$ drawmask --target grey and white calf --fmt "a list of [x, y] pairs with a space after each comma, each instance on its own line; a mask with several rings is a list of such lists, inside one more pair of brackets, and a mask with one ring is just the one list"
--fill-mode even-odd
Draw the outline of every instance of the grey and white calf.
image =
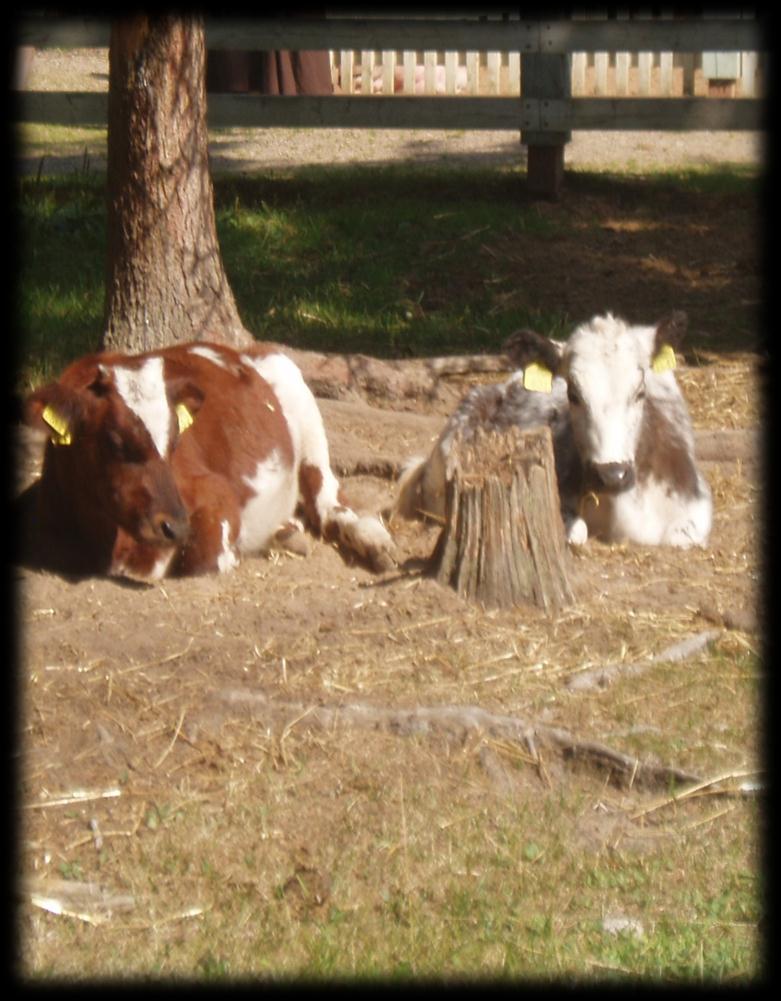
[[583, 545], [590, 535], [606, 541], [629, 541], [641, 544], [687, 547], [707, 544], [712, 522], [712, 492], [696, 466], [691, 419], [674, 374], [676, 350], [685, 334], [687, 319], [683, 312], [675, 312], [654, 326], [633, 326], [612, 315], [597, 316], [576, 328], [566, 343], [558, 343], [526, 329], [513, 334], [503, 347], [517, 371], [503, 384], [476, 387], [463, 398], [427, 458], [410, 460], [399, 481], [395, 512], [407, 518], [445, 515], [446, 460], [457, 431], [469, 438], [478, 427], [499, 430], [515, 425], [523, 428], [547, 424], [551, 427], [558, 484], [567, 540], [574, 545]]

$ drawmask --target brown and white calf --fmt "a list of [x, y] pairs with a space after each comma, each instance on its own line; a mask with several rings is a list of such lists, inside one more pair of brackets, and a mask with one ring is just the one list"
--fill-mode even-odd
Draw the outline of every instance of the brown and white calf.
[[38, 491], [38, 514], [43, 526], [76, 541], [85, 564], [98, 572], [149, 579], [231, 569], [241, 554], [261, 552], [290, 530], [299, 511], [311, 530], [359, 555], [377, 570], [392, 564], [392, 539], [378, 518], [358, 515], [345, 504], [330, 465], [326, 436], [318, 405], [295, 364], [283, 354], [260, 345], [244, 353], [213, 343], [191, 343], [133, 356], [111, 353], [91, 354], [71, 364], [56, 381], [34, 391], [25, 402], [25, 420], [49, 433]]
[[466, 395], [448, 422], [428, 458], [411, 460], [400, 478], [395, 511], [408, 518], [429, 514], [442, 518], [445, 512], [446, 460], [456, 432], [468, 436], [477, 428], [531, 427], [546, 424], [551, 428], [560, 498], [567, 539], [573, 545], [583, 545], [590, 535], [606, 540], [686, 547], [707, 544], [712, 522], [712, 495], [696, 464], [690, 416], [674, 374], [675, 352], [686, 330], [686, 315], [678, 311], [654, 326], [632, 326], [608, 313], [579, 326], [563, 345], [526, 329], [509, 337], [504, 349], [517, 370], [504, 384], [477, 387]]

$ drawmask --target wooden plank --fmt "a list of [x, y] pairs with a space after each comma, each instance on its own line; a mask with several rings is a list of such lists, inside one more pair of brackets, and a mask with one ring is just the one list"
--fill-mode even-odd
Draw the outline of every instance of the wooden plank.
[[[617, 96], [626, 96], [629, 92], [629, 74], [631, 55], [630, 51], [620, 51], [615, 53], [615, 92]], [[629, 16], [626, 11], [622, 10], [617, 12], [617, 18], [621, 20], [627, 20]]]
[[594, 93], [598, 96], [605, 96], [608, 92], [607, 76], [608, 72], [609, 56], [608, 52], [597, 52], [594, 56], [595, 82], [595, 88]]
[[[568, 52], [625, 51], [715, 52], [764, 51], [768, 46], [756, 20], [716, 19], [686, 19], [663, 21], [553, 21], [547, 22], [456, 19], [354, 19], [330, 18], [206, 19], [207, 42], [210, 49], [261, 50], [281, 49], [312, 50], [324, 49], [435, 50], [564, 53]], [[41, 48], [108, 47], [110, 20], [104, 19], [43, 18], [29, 17], [19, 21], [15, 44]]]
[[615, 93], [619, 96], [624, 96], [628, 94], [629, 90], [629, 72], [631, 56], [629, 52], [618, 52], [615, 56], [615, 64], [616, 78]]
[[501, 53], [495, 51], [486, 53], [486, 77], [487, 85], [486, 89], [489, 94], [500, 94], [500, 79]]
[[765, 51], [768, 42], [762, 35], [757, 21], [720, 19], [705, 19], [570, 21], [558, 21], [540, 24], [541, 51], [553, 53], [583, 51], [587, 52], [610, 51], [698, 52], [705, 48], [712, 51]]
[[47, 17], [26, 17], [17, 24], [16, 45], [31, 45], [37, 48], [108, 48], [110, 36], [110, 18], [60, 18], [45, 16]]
[[742, 97], [747, 98], [755, 97], [757, 93], [756, 78], [758, 63], [758, 58], [756, 53], [748, 52], [742, 52], [741, 57], [740, 82], [740, 93]]
[[[210, 127], [340, 127], [514, 130], [522, 128], [544, 143], [563, 141], [555, 133], [567, 133], [570, 129], [639, 130], [761, 130], [764, 124], [764, 102], [750, 99], [664, 98], [581, 98], [570, 101], [525, 99], [519, 103], [516, 97], [445, 97], [377, 96], [370, 101], [357, 97], [269, 97], [250, 95], [210, 94], [208, 112]], [[107, 92], [38, 92], [24, 91], [12, 105], [14, 120], [52, 124], [106, 126], [108, 98]]]
[[564, 144], [548, 145], [535, 144], [528, 147], [527, 162], [527, 184], [529, 192], [535, 196], [552, 199], [558, 199], [563, 185], [564, 169]]
[[[532, 195], [550, 198], [558, 198], [562, 186], [564, 167], [564, 146], [571, 138], [571, 133], [564, 129], [538, 129], [524, 124], [521, 133], [521, 143], [527, 145], [527, 184]], [[532, 107], [532, 103], [542, 110], [550, 101], [559, 101], [568, 105], [571, 92], [571, 71], [568, 55], [524, 54], [522, 58], [522, 104], [525, 116]], [[544, 113], [537, 109], [536, 116], [540, 122]]]
[[451, 96], [456, 95], [457, 83], [458, 52], [448, 50], [445, 54], [445, 94]]
[[297, 127], [390, 128], [397, 129], [520, 130], [520, 112], [518, 99], [513, 97], [452, 97], [440, 96], [376, 95], [371, 100], [338, 96], [320, 97], [306, 96], [273, 97], [249, 95], [209, 94], [208, 120], [210, 127]]
[[16, 121], [73, 126], [85, 125], [106, 128], [108, 119], [108, 92], [51, 92], [21, 91], [12, 104], [12, 112], [16, 117]]
[[586, 92], [586, 70], [588, 57], [586, 53], [579, 52], [573, 54], [571, 59], [572, 75], [572, 94], [575, 96], [583, 96]]
[[272, 49], [308, 49], [331, 48], [415, 50], [466, 50], [470, 48], [481, 51], [496, 50], [501, 51], [522, 50], [531, 33], [536, 46], [536, 34], [520, 22], [484, 21], [462, 17], [453, 19], [383, 18], [364, 19], [331, 17], [319, 19], [297, 18], [258, 18], [242, 21], [223, 19], [206, 19], [208, 46], [214, 48], [267, 50]]
[[386, 50], [381, 53], [382, 81], [382, 93], [391, 95], [395, 93], [395, 67], [396, 55], [395, 50]]
[[372, 96], [372, 82], [374, 62], [374, 54], [373, 50], [367, 49], [362, 49], [360, 55], [361, 60], [360, 67], [360, 92], [362, 96]]
[[480, 72], [479, 57], [479, 53], [475, 51], [468, 51], [466, 55], [467, 83], [467, 95], [476, 96], [479, 94], [479, 78]]
[[[206, 18], [208, 48], [261, 51], [275, 49], [310, 49], [359, 50], [367, 48], [400, 50], [449, 47], [464, 50], [471, 46], [478, 49], [519, 50], [523, 47], [521, 39], [529, 35], [528, 29], [519, 22], [499, 22], [479, 21], [475, 18], [437, 19], [397, 18], [390, 19], [320, 18], [254, 18], [248, 19]], [[106, 18], [60, 18], [26, 17], [19, 23], [16, 35], [17, 44], [25, 44], [40, 48], [108, 47], [111, 21]]]
[[520, 53], [516, 52], [512, 52], [508, 54], [508, 72], [507, 93], [518, 96], [520, 93]]
[[[702, 98], [584, 98], [571, 101], [548, 101], [540, 103], [540, 130], [644, 130], [652, 131], [723, 130], [729, 131], [762, 130], [764, 123], [763, 103], [757, 100], [741, 99]], [[531, 114], [534, 109], [529, 107], [526, 114]]]
[[522, 54], [522, 104], [524, 119], [521, 135], [521, 143], [531, 146], [538, 144], [549, 145], [566, 143], [572, 137], [567, 129], [558, 130], [532, 124], [536, 115], [537, 121], [542, 121], [542, 109], [550, 102], [569, 104], [571, 77], [568, 58], [563, 55], [535, 54]]
[[342, 93], [350, 95], [354, 93], [354, 81], [353, 77], [354, 55], [352, 50], [342, 50], [340, 54], [340, 82]]
[[648, 97], [651, 93], [651, 75], [653, 64], [653, 53], [649, 52], [640, 52], [638, 55], [638, 92], [641, 97]]
[[660, 67], [660, 92], [661, 96], [671, 96], [673, 93], [673, 52], [662, 52], [659, 57]]
[[695, 89], [694, 85], [695, 79], [695, 53], [681, 54], [680, 58], [682, 69], [683, 80], [682, 91], [684, 96], [694, 96]]
[[436, 81], [437, 51], [424, 51], [424, 92], [427, 96], [436, 94]]
[[406, 95], [414, 95], [415, 91], [415, 74], [417, 59], [417, 55], [416, 51], [405, 50], [403, 53], [403, 88], [402, 93]]

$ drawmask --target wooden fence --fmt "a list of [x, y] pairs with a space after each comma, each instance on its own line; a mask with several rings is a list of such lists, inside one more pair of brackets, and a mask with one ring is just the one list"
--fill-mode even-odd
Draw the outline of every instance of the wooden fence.
[[[664, 97], [706, 95], [713, 96], [755, 97], [762, 91], [762, 55], [757, 52], [571, 52], [571, 92], [573, 96], [621, 96]], [[519, 52], [425, 51], [342, 50], [329, 52], [335, 92], [354, 94], [495, 95], [521, 95], [521, 58]], [[494, 15], [495, 20], [520, 20], [520, 15]]]
[[[706, 95], [716, 96], [727, 89], [727, 96], [754, 97], [761, 93], [763, 68], [760, 53], [748, 52], [722, 53], [581, 52], [571, 54], [571, 92], [573, 96], [623, 96], [664, 97]], [[366, 94], [483, 95], [521, 95], [521, 58], [519, 53], [483, 52], [352, 51], [330, 52], [332, 79], [336, 93], [362, 95]]]
[[[634, 19], [534, 21], [507, 17], [493, 19], [477, 16], [452, 18], [281, 18], [244, 21], [206, 19], [206, 36], [209, 49], [246, 50], [326, 50], [339, 53], [340, 78], [347, 84], [342, 93], [326, 97], [211, 94], [207, 105], [210, 127], [320, 127], [521, 130], [521, 141], [529, 147], [529, 183], [550, 194], [557, 189], [563, 164], [563, 147], [573, 130], [685, 130], [698, 129], [755, 130], [763, 127], [762, 102], [754, 97], [715, 97], [580, 96], [571, 76], [582, 72], [573, 52], [602, 65], [608, 52], [620, 54], [619, 88], [623, 88], [635, 53], [640, 77], [639, 95], [654, 53], [665, 54], [665, 60], [701, 53], [760, 53], [765, 47], [757, 19]], [[22, 92], [17, 103], [17, 120], [75, 125], [105, 123], [108, 114], [106, 93]], [[107, 47], [110, 22], [39, 17], [21, 23], [17, 44], [41, 47]], [[481, 52], [490, 73], [497, 76], [504, 59], [511, 79], [518, 77], [518, 89], [504, 96], [482, 92], [478, 83]], [[366, 53], [367, 87], [361, 95], [354, 92], [354, 64], [349, 58], [356, 53]], [[381, 93], [367, 96], [376, 52], [390, 54], [380, 67]], [[423, 52], [422, 94], [416, 93], [414, 52]], [[459, 53], [463, 53], [468, 87], [458, 92]], [[395, 88], [396, 53], [401, 53], [401, 93]], [[424, 92], [436, 87], [438, 76], [442, 81], [442, 95]], [[443, 73], [437, 73], [441, 53]]]

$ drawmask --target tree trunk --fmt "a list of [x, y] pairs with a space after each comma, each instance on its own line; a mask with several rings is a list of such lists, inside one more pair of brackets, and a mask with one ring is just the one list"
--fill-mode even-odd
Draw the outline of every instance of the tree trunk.
[[505, 608], [530, 603], [552, 612], [575, 601], [566, 573], [566, 552], [550, 432], [547, 427], [523, 431], [514, 426], [503, 432], [478, 431], [466, 441], [456, 435], [449, 457], [446, 493], [446, 522], [431, 558], [432, 572], [439, 582], [453, 587], [460, 596], [489, 608]]
[[212, 339], [235, 345], [252, 344], [252, 336], [243, 328], [223, 266], [216, 233], [212, 184], [209, 172], [206, 118], [204, 29], [201, 18], [128, 16], [112, 23], [109, 56], [108, 206], [108, 272], [103, 347], [135, 352], [191, 340]]

